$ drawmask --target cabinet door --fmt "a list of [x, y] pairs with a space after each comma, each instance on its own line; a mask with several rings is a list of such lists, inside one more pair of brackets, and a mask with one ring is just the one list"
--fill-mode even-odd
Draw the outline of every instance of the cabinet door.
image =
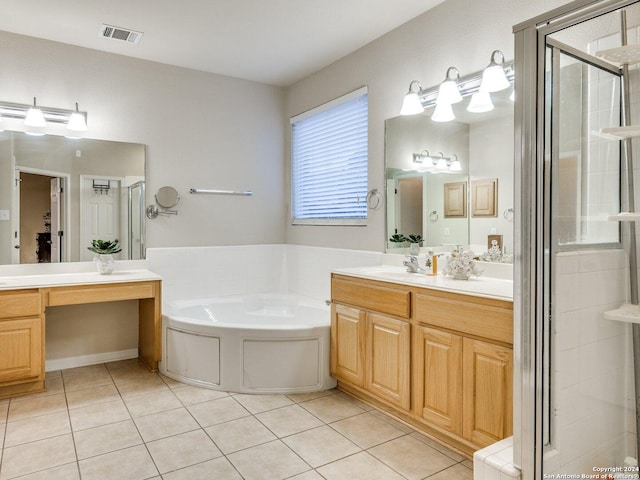
[[414, 330], [413, 352], [414, 384], [414, 412], [417, 418], [436, 425], [458, 435], [462, 435], [462, 356], [463, 340], [461, 336], [422, 326], [416, 326]]
[[346, 307], [342, 305], [332, 304], [331, 339], [331, 374], [340, 380], [354, 385], [363, 387], [365, 383], [364, 363], [365, 351], [365, 330], [366, 314], [358, 309]]
[[367, 342], [367, 389], [372, 393], [405, 410], [410, 410], [410, 326], [408, 322], [377, 314], [368, 313]]
[[512, 434], [512, 427], [513, 353], [511, 349], [476, 340], [465, 338], [463, 345], [463, 437], [481, 447], [487, 446]]
[[30, 318], [0, 320], [0, 381], [10, 381], [30, 378], [39, 376], [42, 371], [42, 325], [40, 316]]

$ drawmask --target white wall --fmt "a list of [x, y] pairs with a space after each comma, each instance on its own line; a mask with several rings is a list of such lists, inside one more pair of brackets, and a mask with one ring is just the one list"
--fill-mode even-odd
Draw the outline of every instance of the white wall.
[[[513, 59], [513, 43], [512, 26], [568, 2], [560, 0], [531, 1], [527, 0], [448, 0], [442, 4], [287, 89], [285, 113], [287, 118], [330, 100], [364, 85], [369, 85], [369, 187], [384, 191], [384, 120], [398, 115], [402, 100], [411, 80], [418, 79], [425, 88], [440, 84], [449, 66], [456, 66], [463, 76], [487, 67], [493, 49], [501, 49], [507, 59]], [[340, 227], [292, 226], [287, 218], [286, 243], [339, 247], [383, 251], [385, 239], [385, 208], [370, 210], [367, 227]], [[290, 147], [290, 132], [286, 130], [287, 182], [289, 177]]]
[[[283, 90], [279, 88], [217, 75], [159, 64], [4, 32], [0, 32], [0, 54], [3, 66], [0, 81], [0, 100], [18, 103], [30, 103], [35, 95], [39, 105], [71, 109], [78, 101], [80, 109], [88, 112], [89, 129], [87, 137], [147, 144], [147, 204], [153, 200], [153, 194], [163, 185], [173, 185], [182, 196], [178, 216], [160, 217], [147, 223], [147, 244], [152, 247], [190, 245], [235, 244], [282, 242], [284, 238], [283, 115]], [[215, 189], [254, 190], [254, 197], [195, 196], [188, 193], [190, 187]]]

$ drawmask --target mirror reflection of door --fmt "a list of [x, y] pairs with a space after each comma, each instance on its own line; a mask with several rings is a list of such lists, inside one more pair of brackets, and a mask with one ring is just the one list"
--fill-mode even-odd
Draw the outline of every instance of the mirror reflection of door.
[[395, 203], [397, 208], [396, 217], [395, 233], [400, 233], [406, 236], [413, 234], [424, 235], [423, 228], [423, 176], [416, 176], [397, 179], [395, 190]]
[[[121, 178], [81, 175], [81, 199], [80, 256], [80, 261], [91, 261], [95, 255], [87, 249], [95, 239], [104, 240], [119, 240], [122, 246], [126, 245], [126, 239], [122, 239], [120, 235], [121, 229]], [[121, 258], [118, 253], [115, 258]]]
[[17, 259], [21, 264], [30, 263], [43, 263], [58, 262], [63, 260], [64, 250], [64, 236], [62, 235], [64, 222], [64, 178], [41, 173], [18, 171], [19, 183], [19, 227], [14, 233], [14, 237], [19, 240], [19, 255]]

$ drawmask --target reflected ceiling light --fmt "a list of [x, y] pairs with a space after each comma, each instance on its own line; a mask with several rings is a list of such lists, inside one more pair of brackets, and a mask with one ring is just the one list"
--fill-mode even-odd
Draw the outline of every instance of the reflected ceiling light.
[[417, 154], [413, 153], [413, 162], [416, 163], [421, 164], [427, 161], [431, 162], [432, 160], [430, 154], [428, 150], [424, 149], [421, 153]]
[[461, 171], [462, 167], [457, 155], [453, 154], [450, 156], [455, 157], [449, 166], [449, 170], [454, 171]]
[[445, 80], [440, 84], [436, 100], [436, 104], [444, 104], [442, 103], [453, 104], [462, 101], [462, 97], [458, 88], [459, 72], [456, 67], [449, 67], [446, 73]]
[[81, 132], [87, 130], [87, 126], [86, 122], [85, 117], [78, 109], [78, 102], [75, 103], [76, 108], [74, 112], [70, 114], [69, 120], [67, 126], [68, 129], [75, 132]]
[[[421, 85], [418, 81], [414, 80], [409, 84], [409, 89], [403, 100], [400, 115], [413, 115], [421, 113], [425, 110], [419, 98], [419, 93], [423, 90]], [[413, 89], [414, 85], [419, 89], [416, 91]]]
[[474, 113], [481, 113], [490, 111], [494, 109], [490, 94], [487, 92], [482, 91], [478, 91], [472, 95], [471, 99], [467, 107], [467, 111]]
[[[490, 64], [483, 70], [482, 81], [480, 87], [480, 91], [490, 93], [499, 91], [507, 88], [511, 85], [506, 76], [504, 69], [504, 54], [499, 50], [494, 50], [491, 55]], [[500, 59], [499, 63], [495, 58], [499, 55]]]
[[432, 120], [438, 122], [446, 122], [454, 120], [455, 118], [451, 104], [447, 103], [436, 103], [436, 108], [435, 106], [434, 112], [431, 117]]
[[33, 99], [33, 106], [28, 109], [24, 122], [25, 125], [31, 127], [46, 127], [46, 122], [42, 110], [36, 107], [36, 96]]

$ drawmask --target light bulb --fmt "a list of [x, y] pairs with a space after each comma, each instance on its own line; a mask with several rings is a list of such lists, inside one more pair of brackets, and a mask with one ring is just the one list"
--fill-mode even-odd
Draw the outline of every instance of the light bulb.
[[[414, 80], [410, 84], [409, 89], [403, 100], [400, 115], [413, 115], [421, 113], [425, 110], [419, 98], [419, 93], [422, 89], [420, 83]], [[414, 91], [413, 87], [415, 84], [418, 88], [418, 92]]]
[[[511, 85], [507, 78], [503, 67], [504, 59], [504, 55], [500, 50], [495, 50], [491, 56], [490, 64], [484, 69], [480, 87], [480, 91], [485, 92], [496, 92], [507, 88]], [[498, 63], [495, 58], [499, 54], [502, 60]]]
[[454, 67], [449, 67], [444, 81], [440, 84], [436, 100], [436, 104], [440, 104], [444, 103], [453, 104], [462, 101], [462, 97], [459, 91], [457, 81], [459, 77], [459, 71]]
[[451, 104], [447, 103], [437, 103], [434, 112], [431, 117], [432, 120], [438, 122], [446, 122], [454, 120], [455, 118]]
[[36, 107], [36, 99], [34, 96], [33, 106], [28, 109], [24, 122], [25, 126], [35, 127], [37, 128], [46, 126], [46, 121], [42, 112], [39, 108]]
[[87, 130], [87, 127], [84, 115], [79, 112], [78, 108], [78, 104], [76, 102], [76, 111], [71, 114], [68, 122], [67, 127], [69, 130], [78, 132]]
[[474, 113], [481, 113], [490, 111], [494, 109], [490, 94], [488, 92], [478, 91], [472, 95], [471, 99], [467, 107], [467, 111]]

